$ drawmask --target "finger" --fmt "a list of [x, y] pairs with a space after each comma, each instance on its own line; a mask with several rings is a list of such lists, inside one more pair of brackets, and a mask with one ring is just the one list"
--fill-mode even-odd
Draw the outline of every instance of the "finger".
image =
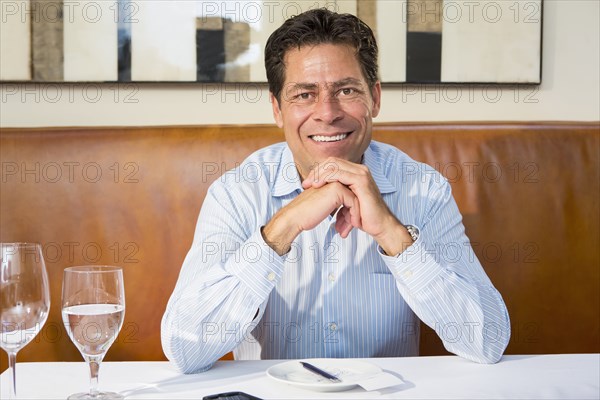
[[315, 173], [309, 178], [302, 182], [302, 186], [306, 189], [310, 187], [319, 188], [329, 183], [335, 182], [339, 182], [349, 187], [352, 183], [358, 180], [352, 177], [348, 171], [338, 170], [334, 172], [329, 171], [324, 174], [320, 175], [317, 180], [315, 176], [321, 173]]
[[348, 225], [346, 229], [342, 232], [340, 234], [341, 237], [344, 238], [348, 237], [349, 233], [352, 231], [353, 227], [350, 225]]
[[315, 173], [317, 168], [316, 166], [313, 168], [309, 169], [307, 176], [302, 180], [301, 185], [304, 189], [307, 189], [311, 187], [313, 182], [315, 181]]
[[[348, 212], [347, 208], [343, 207], [341, 207], [337, 213], [336, 216], [336, 228], [338, 225], [342, 228], [344, 228], [348, 225], [352, 226], [351, 225], [348, 215], [349, 215]], [[343, 229], [339, 231], [340, 233]]]
[[342, 238], [346, 238], [350, 232], [354, 227], [351, 222], [351, 216], [348, 207], [342, 207], [338, 212], [336, 216], [337, 220], [336, 221], [336, 229]]
[[315, 179], [314, 177], [314, 173], [315, 169], [311, 170], [307, 176], [302, 182], [301, 184], [304, 189], [308, 189], [308, 188], [312, 187], [313, 184]]
[[314, 187], [320, 187], [328, 182], [327, 177], [334, 175], [340, 169], [338, 159], [332, 158], [327, 158], [324, 162], [316, 164], [315, 168], [312, 168], [307, 176], [302, 183], [303, 188]]
[[329, 182], [337, 181], [336, 174], [343, 169], [350, 169], [355, 164], [345, 160], [334, 158], [329, 158], [321, 163], [317, 164], [317, 166], [311, 170], [309, 174], [302, 183], [303, 188], [314, 187], [320, 187]]
[[330, 179], [328, 178], [335, 175], [335, 171], [330, 170], [325, 174], [321, 171], [316, 168], [311, 171], [307, 177], [302, 183], [302, 187], [305, 189], [312, 187], [317, 188], [324, 186], [326, 183], [335, 181], [335, 179]]
[[352, 198], [352, 205], [348, 210], [348, 215], [349, 223], [353, 226], [359, 228], [362, 226], [361, 221], [360, 203], [358, 197], [354, 196]]
[[312, 186], [316, 188], [332, 182], [339, 182], [350, 188], [356, 193], [362, 188], [371, 187], [371, 179], [370, 171], [363, 166], [359, 164], [352, 163], [344, 160], [336, 161], [335, 163], [331, 162], [313, 170], [310, 178], [306, 180], [305, 185], [308, 187]]
[[346, 238], [353, 228], [353, 226], [344, 218], [340, 216], [339, 215], [336, 221], [335, 228], [342, 238]]
[[360, 204], [357, 197], [347, 188], [343, 188], [341, 192], [342, 198], [342, 203], [343, 207], [339, 210], [337, 214], [336, 221], [343, 221], [344, 226], [350, 226], [351, 228], [346, 231], [349, 233], [352, 227], [361, 228]]

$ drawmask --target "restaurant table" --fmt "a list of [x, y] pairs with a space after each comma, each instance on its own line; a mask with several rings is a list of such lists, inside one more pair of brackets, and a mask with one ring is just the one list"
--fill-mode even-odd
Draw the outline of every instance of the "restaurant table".
[[[209, 371], [191, 375], [183, 375], [167, 362], [104, 362], [100, 369], [100, 390], [119, 392], [127, 398], [136, 399], [200, 399], [204, 396], [223, 392], [242, 391], [263, 399], [357, 399], [380, 398], [400, 399], [433, 398], [476, 399], [493, 398], [599, 399], [600, 395], [600, 354], [561, 354], [557, 355], [506, 355], [499, 363], [491, 365], [478, 364], [454, 356], [360, 359], [378, 366], [385, 371], [401, 378], [405, 383], [377, 391], [367, 391], [359, 387], [341, 392], [317, 392], [279, 382], [266, 375], [266, 370], [270, 367], [288, 360], [232, 361], [219, 361]], [[88, 390], [89, 381], [87, 364], [80, 362], [38, 362], [17, 364], [17, 383], [18, 399], [64, 399], [71, 394]], [[1, 399], [8, 398], [9, 374], [7, 369], [0, 377]]]

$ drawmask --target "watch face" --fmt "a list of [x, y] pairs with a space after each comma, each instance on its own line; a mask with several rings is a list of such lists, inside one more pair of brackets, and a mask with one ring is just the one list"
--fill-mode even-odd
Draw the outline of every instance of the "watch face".
[[406, 228], [407, 230], [411, 236], [414, 242], [415, 241], [418, 239], [419, 235], [419, 230], [415, 227], [411, 225], [407, 225]]

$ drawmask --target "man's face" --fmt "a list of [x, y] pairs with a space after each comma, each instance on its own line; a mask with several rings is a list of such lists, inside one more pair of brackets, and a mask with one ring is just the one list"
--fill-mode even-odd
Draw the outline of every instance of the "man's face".
[[292, 152], [302, 178], [306, 177], [309, 171], [316, 163], [320, 163], [329, 157], [335, 157], [358, 163], [371, 140], [372, 119], [379, 113], [381, 89], [378, 81], [371, 93], [363, 75], [353, 47], [342, 45], [323, 44], [290, 49], [285, 56], [285, 80], [281, 95], [280, 105], [271, 94], [274, 116], [278, 126], [284, 130], [286, 140]]

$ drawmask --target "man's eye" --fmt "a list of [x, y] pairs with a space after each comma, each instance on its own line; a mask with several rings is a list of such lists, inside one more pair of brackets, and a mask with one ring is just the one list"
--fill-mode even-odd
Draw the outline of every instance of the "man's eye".
[[304, 100], [304, 101], [313, 99], [314, 96], [312, 92], [304, 92], [297, 94], [295, 97], [296, 100]]
[[340, 90], [340, 93], [345, 96], [347, 96], [355, 94], [355, 90], [352, 88], [344, 88]]

